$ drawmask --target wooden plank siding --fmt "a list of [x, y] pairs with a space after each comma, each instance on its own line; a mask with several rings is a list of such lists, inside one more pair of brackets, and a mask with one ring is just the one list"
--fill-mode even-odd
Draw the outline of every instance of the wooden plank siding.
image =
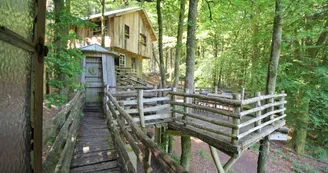
[[[142, 76], [142, 59], [150, 59], [152, 56], [152, 42], [156, 40], [156, 36], [153, 31], [149, 22], [149, 20], [145, 12], [141, 9], [128, 12], [124, 13], [112, 14], [106, 17], [106, 23], [107, 31], [105, 37], [105, 47], [125, 55], [126, 57], [126, 67], [132, 68], [132, 58], [136, 58], [136, 71], [138, 76]], [[83, 28], [76, 28], [77, 33], [82, 39], [76, 41], [76, 47], [81, 47], [85, 46], [89, 44], [101, 44], [101, 35], [98, 33], [94, 35], [93, 30], [88, 27]], [[129, 37], [125, 42], [125, 25], [129, 26]], [[141, 43], [141, 33], [146, 37], [146, 44]], [[90, 19], [90, 21], [95, 23], [100, 21], [100, 17]]]

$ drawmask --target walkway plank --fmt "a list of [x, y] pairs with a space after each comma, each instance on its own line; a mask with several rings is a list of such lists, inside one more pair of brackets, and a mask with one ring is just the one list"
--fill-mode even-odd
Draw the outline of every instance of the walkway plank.
[[105, 172], [110, 173], [115, 172], [120, 172], [120, 170], [117, 158], [117, 153], [115, 150], [109, 129], [107, 127], [106, 121], [102, 112], [89, 112], [90, 110], [97, 111], [94, 109], [88, 109], [84, 111], [84, 115], [81, 119], [81, 123], [79, 131], [79, 136], [75, 146], [74, 153], [71, 164], [71, 173], [100, 173]]

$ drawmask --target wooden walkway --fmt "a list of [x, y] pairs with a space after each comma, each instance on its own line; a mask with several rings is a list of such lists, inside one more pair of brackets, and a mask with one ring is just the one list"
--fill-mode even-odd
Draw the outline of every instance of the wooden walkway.
[[84, 115], [81, 119], [81, 124], [80, 126], [78, 139], [75, 146], [70, 171], [72, 173], [86, 173], [90, 172], [95, 173], [104, 173], [102, 172], [110, 173], [114, 172], [119, 173], [120, 169], [117, 158], [117, 154], [114, 148], [113, 143], [103, 112], [99, 112], [99, 110], [92, 109], [84, 110]]

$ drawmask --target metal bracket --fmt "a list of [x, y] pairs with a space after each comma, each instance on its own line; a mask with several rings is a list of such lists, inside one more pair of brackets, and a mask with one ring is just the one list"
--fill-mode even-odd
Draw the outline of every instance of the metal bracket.
[[43, 63], [44, 61], [44, 57], [48, 55], [49, 50], [47, 46], [44, 45], [43, 37], [42, 39], [40, 36], [39, 41], [39, 42], [36, 46], [36, 51], [38, 54], [38, 59], [39, 63]]

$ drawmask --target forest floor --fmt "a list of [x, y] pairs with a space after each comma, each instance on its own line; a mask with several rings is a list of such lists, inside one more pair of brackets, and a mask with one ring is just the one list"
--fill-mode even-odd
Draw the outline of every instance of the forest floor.
[[[328, 163], [327, 159], [323, 160], [320, 160], [307, 156], [298, 157], [292, 150], [285, 145], [285, 142], [271, 142], [270, 147], [270, 159], [268, 163], [268, 173], [289, 173], [293, 172], [302, 173], [328, 173]], [[196, 138], [192, 137], [192, 155], [190, 167], [190, 173], [216, 173], [217, 170], [211, 156], [208, 144]], [[229, 171], [229, 173], [256, 173], [257, 169], [257, 161], [259, 150], [259, 145], [257, 144], [251, 148], [245, 151], [242, 155], [232, 167]], [[173, 154], [175, 159], [179, 159], [181, 152], [181, 145], [180, 137], [174, 137], [174, 150]], [[220, 160], [223, 164], [227, 162], [230, 157], [220, 151], [219, 153]]]

